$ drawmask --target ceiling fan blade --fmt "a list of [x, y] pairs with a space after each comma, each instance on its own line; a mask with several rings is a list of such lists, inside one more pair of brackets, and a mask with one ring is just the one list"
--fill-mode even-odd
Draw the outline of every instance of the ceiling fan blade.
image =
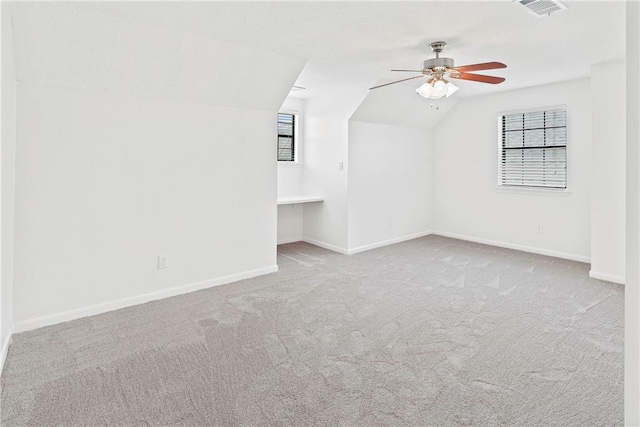
[[416, 76], [400, 80], [384, 84], [376, 86], [369, 88], [369, 90], [375, 89], [386, 86], [398, 83], [409, 80], [411, 80], [424, 77], [424, 75], [419, 75], [421, 76]]
[[485, 70], [503, 68], [508, 67], [504, 64], [499, 62], [487, 62], [483, 63], [453, 67], [454, 69], [464, 73], [465, 72]]
[[467, 80], [486, 83], [493, 84], [498, 84], [503, 82], [506, 78], [483, 75], [468, 73], [461, 73], [461, 75], [457, 77], [452, 76], [450, 77], [463, 80]]
[[418, 72], [422, 73], [424, 71], [422, 70], [397, 70], [395, 69], [390, 71], [395, 72]]

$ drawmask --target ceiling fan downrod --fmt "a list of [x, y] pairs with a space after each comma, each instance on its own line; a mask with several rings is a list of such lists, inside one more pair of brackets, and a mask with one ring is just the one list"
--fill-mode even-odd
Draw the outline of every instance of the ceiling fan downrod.
[[430, 48], [436, 55], [436, 57], [431, 59], [425, 60], [423, 63], [423, 70], [426, 70], [440, 68], [442, 69], [447, 68], [454, 68], [454, 62], [452, 58], [440, 58], [440, 54], [445, 48], [447, 43], [443, 41], [437, 41], [429, 44]]

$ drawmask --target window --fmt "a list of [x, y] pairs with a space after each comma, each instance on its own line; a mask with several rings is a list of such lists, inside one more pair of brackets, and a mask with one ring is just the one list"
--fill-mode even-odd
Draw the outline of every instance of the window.
[[291, 162], [295, 162], [295, 150], [296, 146], [295, 129], [296, 116], [292, 114], [278, 114], [278, 150], [277, 157], [278, 161]]
[[566, 108], [562, 107], [545, 110], [521, 113], [506, 114], [500, 117], [501, 136], [500, 141], [499, 176], [498, 186], [504, 186], [559, 188], [566, 189], [566, 168], [567, 164], [566, 147], [567, 142], [566, 123]]

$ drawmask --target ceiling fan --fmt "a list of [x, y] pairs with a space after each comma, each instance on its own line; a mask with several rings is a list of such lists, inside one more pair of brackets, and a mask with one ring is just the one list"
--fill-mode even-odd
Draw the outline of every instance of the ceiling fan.
[[426, 98], [437, 99], [444, 97], [448, 97], [459, 89], [451, 83], [448, 79], [458, 79], [493, 84], [498, 84], [503, 82], [506, 78], [470, 73], [471, 71], [475, 71], [506, 68], [505, 64], [498, 62], [489, 62], [455, 67], [453, 58], [440, 58], [440, 54], [446, 46], [446, 42], [442, 41], [437, 41], [430, 44], [431, 50], [437, 54], [435, 58], [424, 61], [422, 70], [390, 70], [396, 72], [418, 72], [423, 73], [420, 75], [372, 87], [371, 86], [370, 90], [410, 80], [421, 78], [427, 75], [427, 80], [421, 87], [416, 90], [418, 94]]

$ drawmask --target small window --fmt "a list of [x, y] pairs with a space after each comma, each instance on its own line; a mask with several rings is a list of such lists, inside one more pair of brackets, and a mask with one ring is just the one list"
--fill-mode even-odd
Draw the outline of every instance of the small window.
[[500, 141], [499, 176], [498, 186], [537, 187], [565, 189], [567, 185], [567, 161], [566, 149], [567, 141], [566, 118], [566, 108], [559, 108], [531, 112], [507, 114], [500, 117], [501, 136]]
[[296, 146], [295, 129], [296, 116], [292, 114], [278, 114], [278, 150], [277, 157], [278, 161], [287, 162], [295, 162], [295, 150]]

